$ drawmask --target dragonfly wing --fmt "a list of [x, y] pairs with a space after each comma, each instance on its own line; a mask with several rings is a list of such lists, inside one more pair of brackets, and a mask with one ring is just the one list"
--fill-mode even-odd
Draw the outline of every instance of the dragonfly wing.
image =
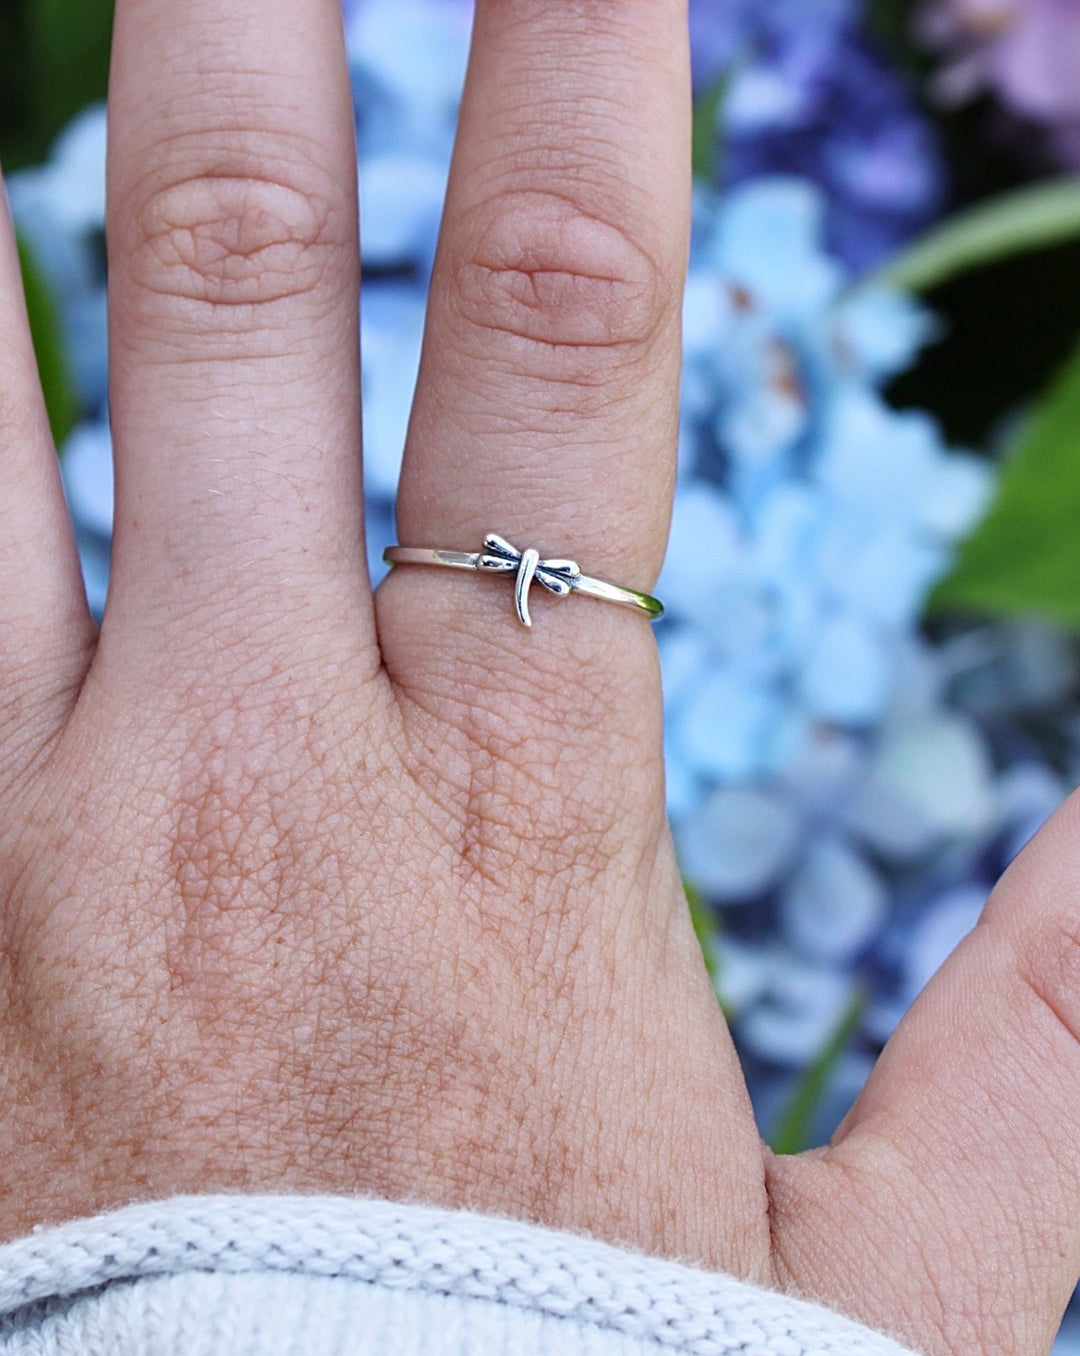
[[484, 536], [483, 544], [485, 552], [493, 556], [512, 561], [515, 568], [520, 560], [521, 554], [517, 549], [497, 534], [489, 533]]
[[574, 584], [581, 572], [576, 562], [569, 560], [553, 559], [541, 561], [537, 569], [536, 578], [546, 589], [560, 596], [565, 596], [572, 591]]
[[573, 586], [570, 580], [557, 575], [552, 575], [542, 570], [538, 569], [535, 576], [536, 582], [540, 583], [544, 588], [556, 595], [565, 596], [571, 592]]

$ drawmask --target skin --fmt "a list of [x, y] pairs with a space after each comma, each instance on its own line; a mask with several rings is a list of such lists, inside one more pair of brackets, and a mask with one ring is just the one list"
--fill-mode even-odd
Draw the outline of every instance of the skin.
[[[518, 627], [507, 582], [421, 569], [398, 570], [371, 596], [362, 546], [354, 142], [337, 0], [118, 0], [110, 108], [108, 243], [117, 504], [113, 586], [100, 635], [87, 614], [30, 345], [10, 223], [0, 236], [0, 1237], [137, 1199], [213, 1190], [371, 1193], [505, 1213], [701, 1264], [821, 1300], [932, 1353], [1046, 1353], [1080, 1267], [1080, 863], [1077, 802], [1069, 802], [1004, 877], [982, 920], [911, 1010], [832, 1145], [796, 1158], [773, 1159], [758, 1140], [742, 1076], [692, 936], [664, 814], [660, 691], [654, 640], [641, 617], [595, 602], [533, 594], [534, 630]], [[652, 586], [665, 548], [675, 448], [680, 296], [689, 228], [687, 16], [678, 0], [482, 0], [400, 494], [400, 541], [475, 550], [487, 529], [640, 589]]]

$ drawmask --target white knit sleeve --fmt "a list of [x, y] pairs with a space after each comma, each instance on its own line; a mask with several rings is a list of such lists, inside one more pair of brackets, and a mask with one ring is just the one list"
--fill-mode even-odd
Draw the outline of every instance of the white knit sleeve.
[[895, 1342], [822, 1308], [715, 1274], [617, 1249], [594, 1240], [493, 1217], [364, 1199], [328, 1197], [205, 1196], [142, 1204], [45, 1230], [0, 1248], [0, 1353], [4, 1356], [324, 1356], [719, 1356], [914, 1356]]

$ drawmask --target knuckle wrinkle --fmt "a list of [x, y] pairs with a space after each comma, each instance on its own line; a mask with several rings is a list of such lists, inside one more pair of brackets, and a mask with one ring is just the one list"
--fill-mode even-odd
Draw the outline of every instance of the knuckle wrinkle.
[[281, 181], [244, 176], [200, 175], [156, 190], [136, 216], [137, 242], [132, 268], [136, 282], [149, 292], [216, 308], [267, 304], [315, 291], [324, 277], [334, 244], [333, 213], [328, 198]]
[[1040, 929], [1022, 942], [1018, 963], [1018, 973], [1021, 981], [1040, 1005], [1050, 1013], [1076, 1043], [1080, 1044], [1080, 926], [1064, 917], [1048, 927]]
[[454, 279], [456, 306], [463, 320], [483, 333], [508, 336], [533, 349], [548, 349], [557, 363], [559, 353], [572, 354], [587, 364], [592, 349], [597, 362], [610, 364], [613, 355], [622, 353], [621, 361], [646, 350], [672, 308], [674, 289], [666, 283], [663, 271], [626, 230], [588, 213], [567, 199], [546, 193], [521, 193], [504, 196], [475, 210], [466, 227]]

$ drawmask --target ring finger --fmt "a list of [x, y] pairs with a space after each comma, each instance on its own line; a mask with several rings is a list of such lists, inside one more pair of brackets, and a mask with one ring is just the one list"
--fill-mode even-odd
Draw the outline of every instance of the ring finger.
[[[576, 560], [584, 572], [639, 590], [651, 588], [665, 549], [675, 462], [681, 311], [690, 208], [690, 91], [686, 7], [683, 0], [478, 0], [472, 53], [428, 315], [427, 335], [399, 493], [398, 524], [403, 545], [476, 551], [490, 529], [520, 548]], [[418, 784], [454, 793], [463, 873], [476, 914], [513, 961], [522, 996], [544, 991], [552, 974], [561, 997], [573, 993], [582, 1011], [600, 1011], [634, 1050], [637, 1086], [670, 1090], [641, 1119], [636, 1147], [619, 1159], [618, 1180], [677, 1182], [689, 1170], [725, 1208], [710, 1212], [691, 1249], [740, 1274], [752, 1274], [760, 1259], [761, 1153], [736, 1056], [708, 989], [685, 909], [664, 816], [660, 691], [655, 646], [643, 615], [587, 597], [552, 598], [535, 588], [532, 630], [518, 626], [507, 582], [454, 571], [406, 567], [393, 571], [377, 594], [379, 631], [386, 667], [402, 695]], [[617, 1060], [596, 1078], [574, 1112], [611, 1125], [628, 1088]], [[587, 1189], [575, 1203], [577, 1221], [604, 1230]], [[652, 1243], [678, 1252], [687, 1246], [682, 1219]], [[559, 1087], [559, 1073], [543, 1068], [537, 1086]]]
[[[689, 79], [685, 4], [680, 0], [575, 1], [479, 0], [471, 59], [430, 302], [426, 342], [399, 493], [398, 524], [402, 543], [476, 551], [488, 530], [549, 557], [573, 557], [584, 571], [639, 589], [649, 589], [665, 549], [674, 465], [679, 358], [679, 319], [689, 223]], [[390, 579], [380, 601], [380, 632], [390, 673], [419, 689], [466, 689], [483, 700], [483, 645], [491, 639], [496, 699], [504, 647], [529, 656], [527, 671], [548, 680], [541, 653], [563, 664], [570, 646], [581, 663], [585, 636], [612, 681], [620, 669], [640, 677], [650, 645], [644, 620], [598, 602], [534, 603], [540, 635], [516, 631], [507, 591], [472, 577], [409, 569]], [[652, 740], [655, 732], [637, 709], [632, 723]]]

